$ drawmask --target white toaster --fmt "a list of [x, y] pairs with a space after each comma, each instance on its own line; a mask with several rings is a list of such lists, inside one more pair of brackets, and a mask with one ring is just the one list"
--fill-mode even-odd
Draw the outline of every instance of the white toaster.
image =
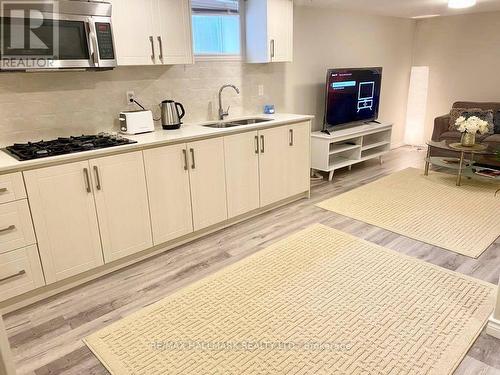
[[154, 124], [153, 115], [150, 110], [139, 110], [137, 111], [131, 111], [121, 112], [119, 117], [120, 125], [120, 132], [124, 134], [132, 135], [150, 132], [154, 132]]

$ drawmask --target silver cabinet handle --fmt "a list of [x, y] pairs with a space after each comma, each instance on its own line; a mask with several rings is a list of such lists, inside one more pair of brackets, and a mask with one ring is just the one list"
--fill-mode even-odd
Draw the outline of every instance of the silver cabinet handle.
[[10, 276], [8, 276], [4, 278], [0, 279], [0, 283], [4, 282], [9, 280], [23, 275], [27, 273], [26, 272], [25, 270], [22, 270], [17, 273]]
[[90, 178], [88, 168], [84, 168], [83, 170], [85, 183], [86, 192], [91, 193], [91, 189]]
[[265, 152], [265, 139], [263, 135], [261, 135], [261, 153], [264, 154]]
[[259, 154], [259, 137], [257, 136], [255, 136], [255, 154]]
[[163, 49], [162, 38], [163, 37], [159, 36], [157, 38], [158, 40], [160, 53], [159, 51], [159, 59], [162, 60], [163, 60], [164, 56], [163, 58]]
[[294, 146], [294, 130], [292, 129], [289, 130], [290, 134], [290, 141], [289, 145], [292, 146]]
[[11, 225], [7, 227], [6, 228], [0, 229], [0, 234], [14, 230], [16, 227], [15, 225]]
[[5, 193], [9, 190], [7, 188], [0, 188], [0, 193]]
[[97, 190], [101, 190], [102, 186], [101, 185], [100, 177], [98, 168], [99, 167], [95, 166], [92, 168], [94, 169], [94, 173], [96, 178], [96, 186]]
[[184, 149], [181, 151], [183, 152], [184, 162], [184, 170], [187, 171], [188, 169], [188, 160], [187, 151], [188, 150]]
[[151, 46], [152, 53], [151, 58], [153, 60], [155, 60], [155, 54], [154, 41], [153, 36], [150, 36], [149, 38]]
[[271, 39], [270, 44], [271, 52], [270, 50], [271, 56], [271, 58], [274, 58], [275, 56], [275, 40], [273, 39]]
[[192, 163], [191, 167], [192, 169], [196, 169], [195, 154], [193, 147], [192, 149], [191, 147], [190, 151], [192, 159]]

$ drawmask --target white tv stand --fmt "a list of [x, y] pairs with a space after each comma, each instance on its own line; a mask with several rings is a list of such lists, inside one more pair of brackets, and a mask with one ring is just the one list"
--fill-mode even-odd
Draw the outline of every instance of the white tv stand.
[[332, 181], [335, 170], [346, 167], [351, 169], [352, 165], [371, 159], [378, 157], [382, 164], [382, 156], [390, 151], [392, 131], [393, 124], [387, 123], [372, 123], [332, 131], [330, 135], [320, 132], [316, 132], [312, 133], [312, 153], [311, 157], [313, 169], [329, 173], [329, 181]]

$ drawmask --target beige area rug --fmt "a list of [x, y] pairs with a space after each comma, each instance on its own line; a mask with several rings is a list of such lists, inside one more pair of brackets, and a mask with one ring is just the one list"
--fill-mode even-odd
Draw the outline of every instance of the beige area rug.
[[499, 184], [483, 183], [465, 179], [461, 187], [456, 187], [456, 176], [431, 171], [429, 177], [424, 176], [423, 170], [411, 168], [391, 175], [318, 204], [321, 208], [377, 226], [402, 235], [470, 257], [477, 258], [500, 236], [500, 196], [495, 197], [495, 191]]
[[116, 375], [131, 374], [163, 375], [168, 374], [372, 374], [451, 374], [482, 330], [494, 306], [495, 286], [408, 257], [321, 225], [315, 225], [186, 288], [86, 338], [85, 342], [111, 373]]

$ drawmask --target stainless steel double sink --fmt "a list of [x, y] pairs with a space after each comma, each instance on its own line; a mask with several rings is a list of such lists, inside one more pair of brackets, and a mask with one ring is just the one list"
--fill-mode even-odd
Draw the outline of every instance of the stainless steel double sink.
[[248, 118], [250, 119], [237, 120], [225, 122], [220, 122], [203, 125], [203, 126], [213, 128], [228, 128], [246, 125], [256, 124], [265, 122], [272, 121], [272, 119], [258, 118]]

